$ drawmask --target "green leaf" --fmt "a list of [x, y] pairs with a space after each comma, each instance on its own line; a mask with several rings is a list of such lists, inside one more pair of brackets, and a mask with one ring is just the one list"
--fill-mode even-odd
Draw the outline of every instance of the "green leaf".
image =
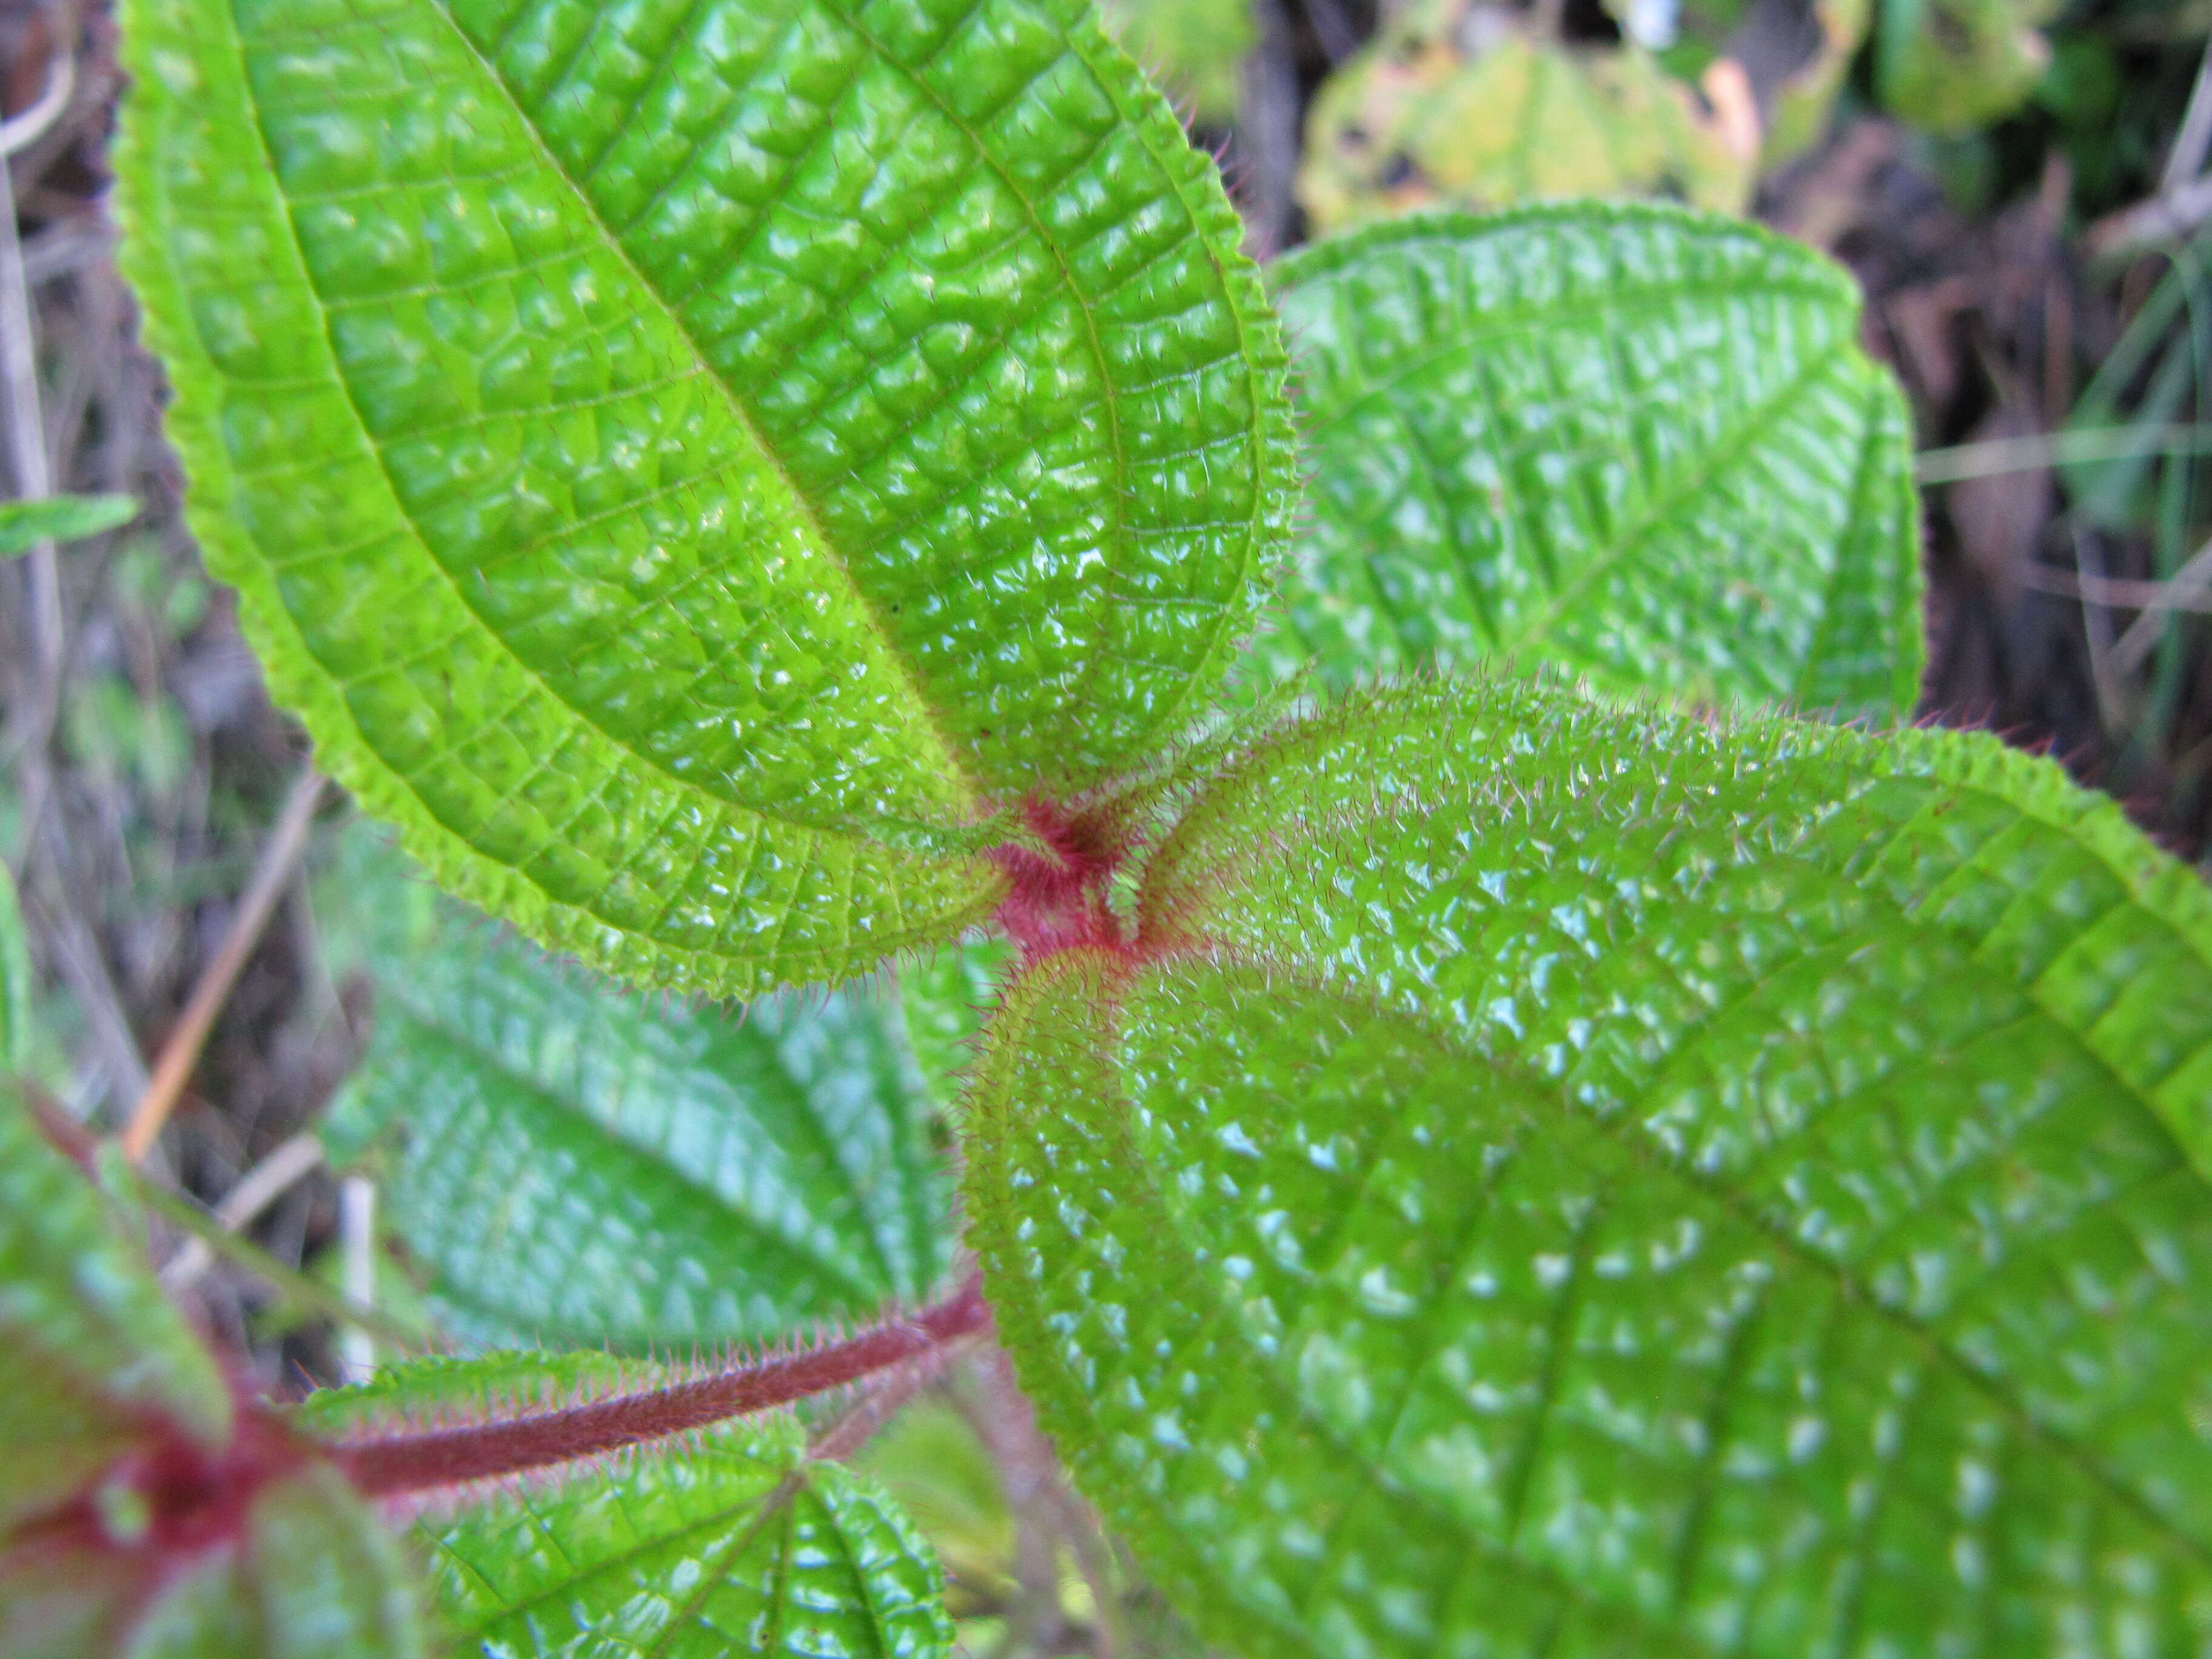
[[1017, 1574], [1018, 1522], [1007, 1502], [999, 1471], [969, 1421], [951, 1401], [938, 1394], [907, 1405], [858, 1455], [855, 1466], [890, 1493], [930, 1544], [945, 1567], [955, 1601], [972, 1607], [979, 1598], [1004, 1604], [1020, 1593]]
[[238, 1538], [155, 1561], [150, 1550], [34, 1547], [0, 1562], [0, 1648], [15, 1659], [85, 1659], [112, 1654], [141, 1659], [424, 1659], [427, 1653], [413, 1570], [398, 1542], [332, 1468], [311, 1464], [269, 1483], [252, 1497]]
[[1780, 720], [1729, 728], [1501, 683], [1359, 696], [1262, 746], [1199, 801], [1147, 870], [1138, 951], [1050, 957], [1010, 991], [972, 1097], [969, 1206], [1000, 1333], [1078, 1477], [1212, 1637], [1246, 1655], [1680, 1654], [2197, 1652], [2212, 1636], [2212, 893], [2055, 768], [1977, 735], [1918, 732], [1892, 739]]
[[118, 495], [55, 496], [33, 501], [19, 500], [0, 502], [0, 558], [25, 552], [40, 541], [69, 542], [85, 538], [125, 524], [137, 514], [139, 506], [131, 497]]
[[28, 1060], [33, 980], [25, 929], [13, 878], [4, 866], [0, 866], [0, 1073], [21, 1071]]
[[139, 1245], [124, 1236], [118, 1218], [81, 1170], [46, 1143], [13, 1084], [0, 1078], [0, 1534], [76, 1492], [93, 1474], [150, 1432], [174, 1433], [211, 1452], [225, 1444], [233, 1426], [230, 1398], [212, 1358], [155, 1283]]
[[1577, 197], [1661, 197], [1727, 212], [1743, 209], [1752, 190], [1753, 156], [1739, 149], [1709, 103], [1637, 47], [1570, 48], [1532, 37], [1502, 9], [1458, 0], [1401, 7], [1364, 50], [1328, 80], [1310, 108], [1297, 192], [1318, 234], [1329, 235], [1413, 209], [1436, 206], [1497, 210], [1536, 200]]
[[985, 937], [945, 948], [901, 967], [898, 975], [899, 997], [908, 1039], [932, 1099], [943, 1112], [956, 1112], [964, 1091], [975, 1049], [1014, 952], [1005, 939]]
[[2058, 9], [2052, 0], [1882, 0], [1875, 62], [1875, 87], [1885, 106], [1906, 121], [1938, 134], [1961, 135], [1973, 131], [2011, 112], [2027, 101], [2051, 65], [2051, 50], [2036, 26], [2052, 19]]
[[554, 1353], [532, 1350], [416, 1358], [383, 1368], [364, 1383], [315, 1390], [286, 1413], [289, 1426], [325, 1443], [377, 1437], [422, 1428], [427, 1422], [445, 1425], [507, 1418], [623, 1393], [664, 1386], [675, 1378], [668, 1366], [591, 1349]]
[[128, 266], [179, 396], [170, 418], [210, 568], [241, 589], [247, 625], [278, 696], [303, 714], [325, 764], [447, 885], [544, 941], [632, 978], [729, 995], [851, 975], [903, 948], [948, 940], [995, 903], [1005, 878], [980, 855], [1016, 795], [1073, 793], [1148, 754], [1189, 720], [1224, 674], [1287, 523], [1295, 470], [1275, 325], [1213, 169], [1080, 0], [659, 0], [617, 11], [576, 0], [131, 0], [124, 25], [133, 84], [117, 170]]
[[1130, 53], [1160, 79], [1168, 90], [1187, 99], [1195, 120], [1218, 125], [1233, 121], [1237, 109], [1240, 68], [1258, 39], [1250, 0], [1101, 0], [1106, 26]]
[[627, 992], [463, 913], [420, 881], [392, 880], [358, 856], [340, 874], [382, 924], [368, 946], [377, 985], [374, 1036], [363, 1065], [334, 1111], [327, 1144], [343, 1162], [388, 1145], [382, 1191], [386, 1221], [428, 1273], [449, 1328], [477, 1342], [679, 1348], [782, 1335], [798, 1325], [924, 1299], [945, 1269], [951, 1239], [945, 1176], [930, 1133], [931, 1101], [895, 1001], [880, 985], [817, 995], [779, 994], [738, 1012]]
[[[447, 1629], [489, 1656], [574, 1655], [629, 1656], [852, 1655], [857, 1659], [927, 1659], [949, 1651], [951, 1634], [937, 1561], [902, 1514], [870, 1485], [842, 1467], [808, 1460], [804, 1429], [781, 1414], [731, 1425], [703, 1435], [677, 1455], [632, 1455], [607, 1468], [571, 1474], [556, 1488], [506, 1490], [454, 1518], [422, 1522], [416, 1533], [430, 1555], [432, 1589]], [[447, 1419], [474, 1401], [504, 1409], [581, 1392], [604, 1393], [635, 1370], [597, 1356], [507, 1355], [471, 1362], [430, 1361], [385, 1371], [368, 1390], [343, 1390], [311, 1399], [301, 1417], [325, 1434], [397, 1408]]]
[[1559, 664], [1607, 690], [1790, 703], [1846, 717], [1899, 720], [1913, 708], [1923, 665], [1917, 501], [1911, 480], [1911, 421], [1891, 377], [1857, 349], [1858, 294], [1848, 275], [1809, 251], [1746, 223], [1655, 206], [1576, 204], [1477, 218], [1453, 215], [1394, 222], [1308, 250], [1277, 268], [1285, 320], [1300, 350], [1313, 511], [1287, 580], [1285, 610], [1260, 642], [1255, 673], [1281, 678], [1314, 661], [1331, 685], [1429, 663], [1457, 669], [1495, 654]]

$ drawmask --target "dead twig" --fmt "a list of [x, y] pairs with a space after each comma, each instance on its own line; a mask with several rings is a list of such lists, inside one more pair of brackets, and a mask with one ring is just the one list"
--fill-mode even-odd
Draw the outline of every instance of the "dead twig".
[[2084, 248], [2093, 261], [2111, 261], [2186, 239], [2212, 217], [2212, 178], [2199, 178], [2172, 190], [2107, 215], [2094, 222], [2083, 237]]
[[2111, 577], [2090, 572], [2076, 573], [2051, 565], [2030, 564], [2022, 567], [2020, 576], [2023, 585], [2106, 610], [2133, 610], [2158, 613], [2174, 611], [2212, 614], [2212, 565], [2198, 571], [2197, 568], [2204, 556], [2201, 553], [2174, 578], [2160, 580]]
[[2208, 40], [2181, 125], [2161, 173], [2159, 190], [2163, 196], [2175, 191], [2201, 173], [2208, 146], [2212, 144], [2212, 40]]
[[199, 979], [123, 1133], [121, 1142], [125, 1155], [134, 1163], [143, 1160], [173, 1109], [215, 1020], [302, 855], [324, 782], [309, 763], [293, 784], [222, 946]]
[[[243, 1175], [210, 1213], [223, 1231], [235, 1234], [248, 1225], [297, 1181], [320, 1164], [325, 1155], [321, 1142], [312, 1132], [303, 1131], [287, 1139]], [[213, 1252], [205, 1241], [194, 1235], [161, 1270], [161, 1283], [173, 1292], [190, 1286], [213, 1263]]]
[[2169, 578], [2148, 585], [2157, 590], [2157, 596], [2146, 603], [2140, 616], [2122, 633], [2112, 648], [2114, 670], [2122, 674], [2134, 674], [2157, 644], [2165, 629], [2166, 615], [2175, 611], [2212, 611], [2212, 542], [2207, 542]]
[[[41, 500], [52, 495], [52, 479], [40, 404], [34, 332], [9, 157], [38, 137], [65, 106], [75, 84], [74, 58], [65, 51], [56, 57], [41, 96], [31, 108], [0, 124], [0, 399], [4, 399], [9, 462], [18, 499]], [[17, 716], [13, 746], [19, 754], [43, 753], [58, 714], [64, 630], [57, 552], [52, 540], [41, 540], [26, 556], [30, 600], [31, 677]], [[44, 774], [36, 772], [26, 781], [23, 820], [27, 856], [44, 803]]]

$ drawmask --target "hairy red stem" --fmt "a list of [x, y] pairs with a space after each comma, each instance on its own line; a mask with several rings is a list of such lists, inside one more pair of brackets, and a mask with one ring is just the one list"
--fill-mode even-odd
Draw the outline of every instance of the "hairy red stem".
[[370, 1497], [392, 1497], [502, 1477], [605, 1454], [826, 1392], [921, 1355], [986, 1327], [990, 1315], [976, 1274], [951, 1297], [908, 1318], [893, 1319], [840, 1343], [693, 1381], [515, 1419], [336, 1445], [329, 1455], [359, 1490]]

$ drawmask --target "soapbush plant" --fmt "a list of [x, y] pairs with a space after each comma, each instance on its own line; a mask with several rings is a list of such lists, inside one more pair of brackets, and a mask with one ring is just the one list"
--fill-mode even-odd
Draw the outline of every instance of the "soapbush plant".
[[[1256, 270], [1210, 163], [1074, 0], [128, 0], [118, 204], [201, 541], [321, 761], [438, 883], [514, 930], [351, 858], [349, 934], [382, 985], [373, 1053], [330, 1125], [333, 1153], [369, 1167], [461, 1352], [278, 1409], [244, 1389], [148, 1277], [120, 1160], [14, 1099], [0, 1119], [0, 1631], [10, 1652], [162, 1654], [942, 1654], [951, 1637], [928, 1546], [842, 1455], [951, 1344], [993, 1326], [1079, 1485], [1211, 1644], [1243, 1656], [2202, 1653], [2212, 1633], [2212, 901], [2107, 805], [1986, 736], [1904, 729], [1922, 660], [1906, 422], [1833, 268], [1748, 226], [1665, 209], [1577, 205], [1387, 224]], [[933, 1137], [954, 1126], [961, 1235]], [[24, 979], [0, 914], [0, 989]]]

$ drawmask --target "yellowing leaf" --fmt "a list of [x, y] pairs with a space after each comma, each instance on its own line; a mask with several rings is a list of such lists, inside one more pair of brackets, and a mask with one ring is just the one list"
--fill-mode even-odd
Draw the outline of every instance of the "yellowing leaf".
[[1665, 198], [1733, 212], [1748, 200], [1754, 158], [1686, 86], [1668, 76], [1640, 48], [1581, 49], [1538, 43], [1490, 9], [1454, 3], [1418, 9], [1383, 33], [1326, 85], [1309, 116], [1307, 155], [1299, 176], [1299, 198], [1323, 234], [1424, 205], [1498, 208], [1534, 200], [1583, 196]]

